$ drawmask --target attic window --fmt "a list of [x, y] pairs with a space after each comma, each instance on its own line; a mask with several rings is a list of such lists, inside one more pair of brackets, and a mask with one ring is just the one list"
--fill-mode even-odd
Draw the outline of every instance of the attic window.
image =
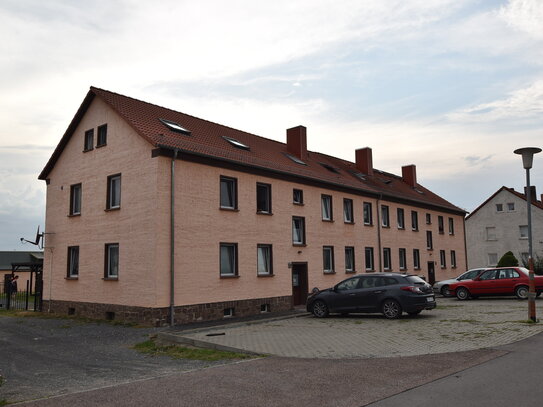
[[424, 192], [416, 188], [414, 188], [415, 191], [420, 194], [424, 194]]
[[340, 174], [339, 173], [338, 169], [337, 169], [332, 166], [328, 164], [322, 163], [318, 163], [321, 165], [325, 168], [331, 172], [338, 174]]
[[381, 180], [384, 181], [382, 182], [388, 185], [389, 184], [393, 181], [391, 180], [387, 180], [389, 179], [385, 180]]
[[356, 177], [357, 178], [362, 181], [366, 181], [366, 178], [364, 174], [359, 172], [352, 172], [352, 175]]
[[223, 136], [223, 140], [224, 139], [237, 148], [246, 150], [250, 150], [250, 147], [233, 138]]
[[284, 153], [286, 154], [284, 155], [296, 163], [302, 165], [307, 165], [307, 164], [298, 158], [292, 155]]
[[159, 119], [167, 128], [173, 131], [187, 135], [191, 135], [191, 132], [177, 123], [169, 120], [163, 119]]

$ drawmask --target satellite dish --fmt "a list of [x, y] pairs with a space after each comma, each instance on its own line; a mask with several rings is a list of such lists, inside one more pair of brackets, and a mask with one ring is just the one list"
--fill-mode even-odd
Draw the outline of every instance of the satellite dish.
[[21, 242], [22, 243], [26, 242], [37, 246], [41, 248], [40, 245], [40, 240], [43, 236], [45, 234], [41, 233], [40, 235], [39, 226], [38, 224], [38, 226], [35, 241], [31, 241], [23, 238], [20, 238]]

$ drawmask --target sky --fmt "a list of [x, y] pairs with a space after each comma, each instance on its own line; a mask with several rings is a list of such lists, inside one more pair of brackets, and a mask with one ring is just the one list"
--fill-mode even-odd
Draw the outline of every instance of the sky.
[[[211, 1], [59, 0], [0, 0], [0, 250], [33, 250], [35, 246], [20, 244], [20, 236], [33, 241], [38, 224], [43, 231], [45, 214], [45, 183], [37, 178], [92, 85], [282, 142], [286, 141], [286, 129], [302, 124], [307, 127], [309, 149], [354, 161], [355, 148], [372, 147], [374, 168], [401, 175], [401, 165], [416, 164], [418, 182], [461, 208], [470, 212], [503, 185], [522, 191], [526, 179], [521, 159], [512, 152], [519, 147], [543, 147], [543, 1], [537, 0], [295, 0], [264, 2], [249, 0]], [[531, 179], [539, 197], [543, 190], [543, 153], [535, 156]]]

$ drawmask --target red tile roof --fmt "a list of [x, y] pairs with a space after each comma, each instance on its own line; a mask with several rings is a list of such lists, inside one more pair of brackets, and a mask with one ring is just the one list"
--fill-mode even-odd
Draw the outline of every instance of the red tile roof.
[[[509, 188], [505, 186], [503, 186], [493, 194], [475, 209], [466, 217], [466, 220], [471, 217], [491, 200], [500, 192], [502, 191], [506, 191], [520, 198], [525, 201], [527, 200], [526, 195], [516, 191], [512, 188]], [[543, 201], [539, 201], [535, 200], [536, 201], [532, 201], [532, 205], [538, 208], [543, 209]]]
[[[307, 165], [296, 164], [285, 155], [288, 151], [285, 143], [278, 142], [169, 109], [98, 88], [91, 87], [89, 92], [49, 161], [38, 178], [45, 180], [65, 146], [95, 96], [104, 101], [115, 111], [142, 137], [155, 147], [177, 148], [182, 152], [240, 164], [246, 166], [282, 173], [354, 190], [373, 196], [381, 195], [385, 198], [411, 201], [415, 205], [432, 206], [465, 215], [465, 211], [452, 204], [418, 184], [416, 188], [409, 187], [399, 176], [376, 170], [373, 176], [364, 176], [365, 180], [361, 180], [352, 173], [359, 173], [354, 163], [317, 152], [308, 152], [308, 158], [304, 161]], [[159, 119], [172, 121], [189, 130], [192, 134], [186, 135], [169, 129]], [[250, 147], [250, 151], [235, 147], [222, 137], [230, 137]], [[327, 169], [322, 164], [337, 168], [338, 174]]]

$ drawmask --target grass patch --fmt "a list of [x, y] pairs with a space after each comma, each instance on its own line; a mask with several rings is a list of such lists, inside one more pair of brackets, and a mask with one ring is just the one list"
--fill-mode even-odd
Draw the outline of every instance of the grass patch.
[[230, 360], [235, 359], [237, 360], [254, 358], [254, 356], [245, 354], [221, 351], [210, 349], [193, 348], [176, 345], [162, 346], [158, 346], [152, 339], [139, 343], [133, 346], [136, 351], [154, 356], [165, 355], [177, 359], [186, 359], [206, 361]]

